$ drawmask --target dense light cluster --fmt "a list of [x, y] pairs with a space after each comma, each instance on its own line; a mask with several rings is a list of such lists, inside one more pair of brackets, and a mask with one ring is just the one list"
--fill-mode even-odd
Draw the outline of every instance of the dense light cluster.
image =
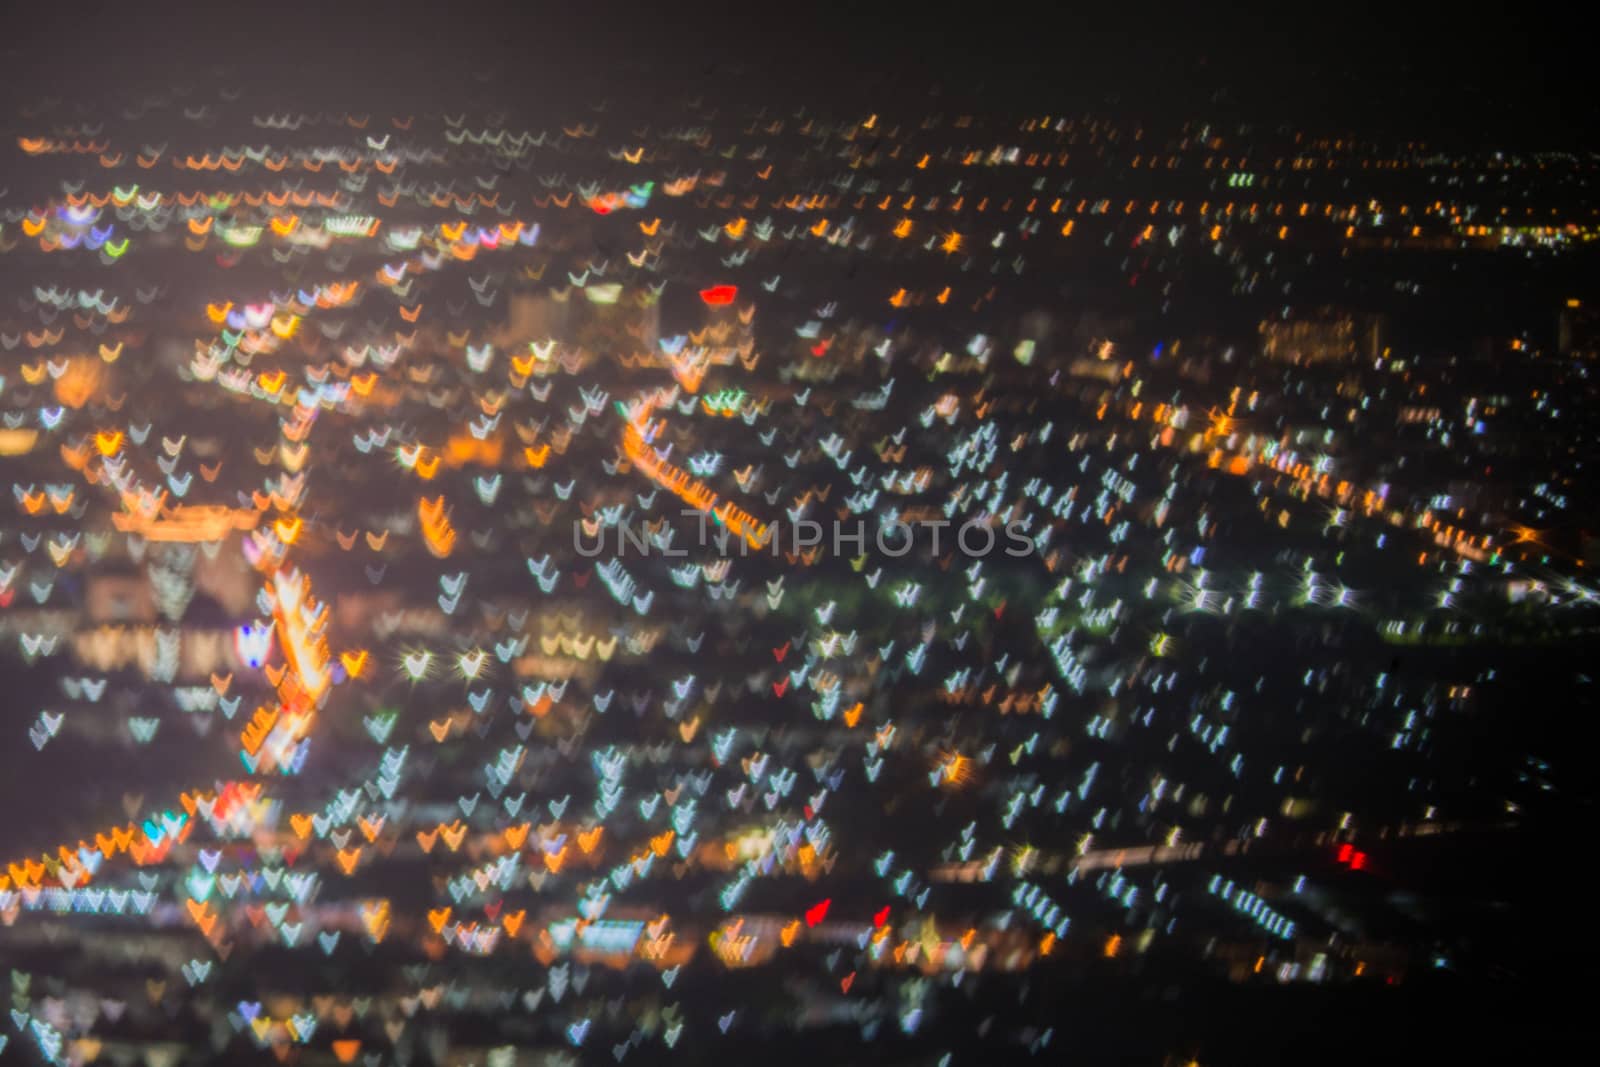
[[[171, 1019], [195, 1020], [218, 1057], [309, 1049], [344, 1062], [444, 1062], [448, 1048], [508, 1065], [531, 1048], [706, 1056], [784, 1031], [844, 1027], [935, 1063], [953, 1053], [927, 1029], [991, 982], [1013, 991], [993, 1038], [1012, 1056], [1067, 1041], [1032, 981], [1180, 964], [1246, 982], [1395, 982], [1443, 957], [1364, 921], [1368, 889], [1417, 841], [1519, 821], [1555, 791], [1547, 753], [1509, 741], [1488, 760], [1453, 755], [1504, 724], [1524, 670], [1484, 650], [1579, 641], [1594, 626], [1596, 591], [1585, 578], [1594, 345], [1578, 298], [1476, 349], [1431, 341], [1428, 296], [1462, 264], [1560, 259], [1594, 238], [1593, 208], [1534, 209], [1504, 190], [1548, 190], [1589, 165], [1566, 157], [1473, 157], [1197, 122], [1166, 131], [1089, 116], [738, 114], [698, 102], [666, 121], [577, 111], [571, 124], [530, 130], [506, 115], [293, 113], [228, 96], [157, 99], [94, 128], [37, 113], [16, 145], [41, 199], [0, 199], [7, 304], [0, 330], [0, 448], [15, 507], [0, 541], [0, 606], [19, 770], [7, 802], [61, 804], [12, 828], [0, 886], [0, 957], [13, 964], [10, 1040], [62, 1064], [128, 1051], [162, 1063]], [[185, 147], [151, 141], [177, 120]]]

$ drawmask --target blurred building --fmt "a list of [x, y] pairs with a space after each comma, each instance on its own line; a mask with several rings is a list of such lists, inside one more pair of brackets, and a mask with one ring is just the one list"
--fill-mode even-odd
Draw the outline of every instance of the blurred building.
[[1574, 355], [1591, 359], [1600, 352], [1600, 302], [1587, 302], [1577, 299], [1569, 299], [1561, 310], [1558, 320], [1558, 351], [1565, 356]]
[[579, 338], [592, 346], [614, 347], [625, 342], [644, 351], [653, 351], [660, 334], [660, 316], [659, 299], [647, 290], [626, 288], [616, 283], [591, 283], [584, 288], [581, 302], [574, 294], [572, 314], [577, 324]]
[[700, 329], [706, 332], [703, 337], [696, 337], [696, 343], [705, 343], [737, 346], [754, 340], [754, 306], [736, 296], [724, 303], [702, 301]]
[[1327, 308], [1306, 314], [1263, 320], [1259, 327], [1262, 354], [1268, 359], [1299, 364], [1332, 361], [1377, 360], [1383, 352], [1383, 323], [1382, 316], [1349, 312]]
[[508, 319], [495, 339], [496, 346], [508, 350], [525, 349], [528, 344], [552, 339], [564, 342], [570, 339], [572, 305], [569, 300], [561, 300], [547, 290], [512, 294], [508, 300]]
[[615, 283], [591, 282], [581, 289], [572, 285], [563, 292], [549, 291], [513, 294], [509, 299], [507, 320], [494, 337], [496, 346], [509, 351], [525, 350], [529, 344], [556, 341], [563, 345], [608, 343], [628, 337], [645, 350], [653, 348], [659, 336], [660, 303], [652, 294], [626, 289]]
[[153, 623], [158, 615], [154, 592], [146, 576], [142, 571], [130, 568], [125, 570], [110, 570], [90, 576], [86, 583], [86, 614], [88, 622], [95, 625], [141, 623]]

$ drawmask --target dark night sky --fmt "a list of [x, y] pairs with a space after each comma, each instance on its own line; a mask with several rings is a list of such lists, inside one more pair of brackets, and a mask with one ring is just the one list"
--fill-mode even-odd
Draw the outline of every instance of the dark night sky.
[[13, 23], [6, 79], [12, 99], [32, 88], [105, 93], [135, 83], [158, 85], [181, 71], [197, 78], [222, 61], [234, 68], [232, 81], [273, 87], [289, 99], [444, 103], [470, 83], [471, 70], [495, 69], [530, 96], [575, 94], [641, 98], [671, 87], [766, 95], [784, 104], [812, 103], [821, 108], [921, 104], [937, 84], [946, 107], [1020, 104], [1053, 109], [1112, 108], [1155, 118], [1217, 116], [1457, 140], [1511, 140], [1533, 145], [1584, 146], [1595, 116], [1579, 28], [1569, 17], [1530, 5], [1451, 6], [1343, 5], [1316, 12], [1298, 5], [1105, 3], [1091, 7], [1044, 4], [871, 4], [871, 12], [724, 0], [672, 4], [416, 3], [244, 3], [160, 3], [160, 14], [136, 16], [142, 6], [89, 3]]

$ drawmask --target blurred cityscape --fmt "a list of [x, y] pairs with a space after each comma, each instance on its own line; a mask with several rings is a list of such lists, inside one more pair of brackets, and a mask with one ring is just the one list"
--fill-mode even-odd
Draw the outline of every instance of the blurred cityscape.
[[1548, 1062], [1559, 1027], [1530, 1022], [1585, 925], [1580, 875], [1554, 868], [1590, 831], [1596, 611], [1600, 206], [1594, 153], [1506, 148], [1205, 117], [1147, 118], [1129, 110], [965, 109], [955, 93], [893, 112], [695, 93], [526, 101], [493, 82], [415, 109], [284, 105], [273, 90], [195, 74], [194, 82], [100, 103], [16, 92], [0, 226], [0, 454], [10, 505], [0, 533], [0, 668], [10, 695], [1, 780], [0, 955], [10, 988], [0, 1059], [52, 1063], [512, 1064], [827, 1057], [850, 1063], [1414, 1061], [1474, 1050], [1494, 1062]]

